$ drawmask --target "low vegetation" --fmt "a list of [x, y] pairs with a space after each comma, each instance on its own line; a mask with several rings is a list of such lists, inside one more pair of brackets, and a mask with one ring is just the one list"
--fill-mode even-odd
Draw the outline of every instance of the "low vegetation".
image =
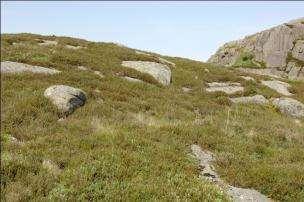
[[[253, 188], [273, 199], [283, 201], [301, 201], [304, 197], [304, 120], [295, 120], [279, 113], [273, 106], [239, 105], [232, 105], [226, 95], [222, 93], [207, 94], [204, 90], [206, 82], [223, 81], [240, 82], [245, 87], [245, 91], [234, 96], [261, 94], [268, 98], [281, 96], [274, 91], [256, 82], [243, 80], [233, 68], [223, 68], [204, 63], [181, 58], [161, 56], [175, 63], [177, 67], [172, 67], [172, 84], [167, 87], [160, 86], [151, 76], [121, 66], [122, 61], [131, 60], [155, 61], [158, 55], [151, 56], [136, 54], [134, 50], [111, 43], [95, 43], [74, 38], [25, 34], [6, 34], [1, 36], [1, 61], [14, 61], [58, 69], [63, 72], [54, 75], [24, 74], [1, 74], [1, 201], [49, 201], [68, 200], [141, 201], [145, 200], [178, 201], [229, 201], [228, 196], [211, 183], [199, 178], [197, 163], [190, 155], [190, 145], [195, 143], [217, 154], [216, 169], [227, 182], [236, 186]], [[42, 94], [48, 86], [62, 84], [82, 89], [87, 93], [88, 102], [63, 121], [58, 121], [60, 113]], [[295, 98], [304, 103], [304, 85], [300, 82], [290, 82]], [[42, 165], [44, 160], [48, 160], [59, 166], [60, 172], [52, 173]], [[58, 46], [39, 46], [37, 40], [58, 40]], [[102, 78], [89, 71], [78, 70], [77, 66], [84, 66], [101, 72], [106, 76]], [[125, 75], [143, 80], [147, 83], [131, 83], [119, 77]], [[75, 50], [64, 48], [66, 44], [85, 47]], [[187, 93], [182, 91], [182, 87], [187, 87], [193, 90]], [[257, 81], [265, 77], [253, 76]], [[15, 137], [17, 141], [11, 141], [9, 137]]]

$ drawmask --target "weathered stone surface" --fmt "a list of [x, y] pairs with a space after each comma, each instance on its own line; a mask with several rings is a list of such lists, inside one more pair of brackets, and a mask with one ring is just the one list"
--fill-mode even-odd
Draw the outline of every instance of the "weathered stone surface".
[[43, 40], [43, 42], [39, 43], [38, 44], [38, 45], [43, 46], [54, 46], [58, 44], [58, 42], [56, 41], [47, 40]]
[[123, 78], [128, 81], [132, 82], [136, 82], [143, 83], [143, 81], [138, 79], [126, 76], [123, 77]]
[[223, 83], [215, 82], [211, 82], [213, 83], [208, 83], [206, 84], [210, 87], [206, 88], [207, 93], [208, 92], [223, 92], [227, 94], [233, 94], [237, 92], [242, 92], [244, 89], [241, 85], [240, 83], [235, 83], [229, 82]]
[[272, 103], [283, 113], [290, 116], [297, 118], [303, 118], [304, 116], [304, 104], [294, 99], [290, 98], [274, 98], [276, 99], [272, 99]]
[[230, 186], [227, 192], [231, 197], [234, 202], [270, 202], [271, 200], [264, 195], [257, 191], [253, 189], [247, 189]]
[[163, 64], [153, 62], [141, 61], [123, 61], [122, 64], [122, 66], [134, 69], [140, 72], [149, 74], [162, 84], [165, 85], [169, 85], [171, 81], [171, 71], [169, 67]]
[[267, 104], [268, 102], [268, 100], [262, 95], [257, 95], [253, 96], [242, 97], [234, 98], [228, 98], [232, 101], [230, 102], [236, 103], [253, 104]]
[[46, 98], [50, 99], [53, 104], [61, 111], [66, 115], [70, 114], [77, 108], [84, 105], [86, 101], [86, 96], [85, 92], [80, 89], [71, 87], [70, 86], [60, 85], [55, 85], [50, 87], [45, 90], [44, 95]]
[[214, 63], [226, 66], [233, 66], [238, 59], [242, 58], [242, 54], [247, 53], [251, 56], [250, 61], [254, 64], [259, 67], [264, 66], [268, 68], [275, 68], [281, 70], [287, 67], [287, 59], [291, 53], [293, 57], [299, 60], [303, 60], [304, 55], [303, 50], [304, 26], [304, 18], [300, 18], [289, 22], [255, 34], [246, 37], [240, 40], [234, 41], [227, 43], [220, 47], [216, 53], [209, 58], [208, 62]]
[[290, 86], [289, 84], [281, 81], [276, 80], [272, 80], [270, 81], [261, 81], [262, 84], [276, 91], [281, 94], [286, 96], [290, 96], [294, 94], [290, 93], [288, 89]]
[[200, 146], [196, 145], [192, 144], [194, 145], [191, 145], [191, 149], [192, 153], [194, 156], [199, 162], [200, 173], [201, 177], [202, 177], [214, 183], [222, 189], [227, 192], [227, 194], [231, 197], [233, 201], [240, 202], [270, 202], [271, 200], [264, 195], [253, 189], [248, 189], [235, 187], [228, 184], [221, 179], [219, 175], [215, 170], [212, 164], [215, 160], [214, 154], [209, 151], [206, 151], [202, 150]]
[[299, 60], [304, 61], [304, 40], [297, 40], [292, 51], [292, 55], [294, 59], [295, 58]]
[[289, 62], [287, 65], [286, 71], [288, 74], [288, 78], [291, 80], [304, 80], [304, 67], [299, 66], [295, 63], [297, 62]]
[[239, 76], [242, 78], [247, 81], [255, 81], [255, 79], [249, 76]]
[[59, 73], [61, 72], [55, 69], [47, 68], [38, 66], [34, 66], [22, 63], [7, 61], [3, 62], [1, 62], [1, 73], [18, 73], [29, 72], [41, 74], [54, 74]]

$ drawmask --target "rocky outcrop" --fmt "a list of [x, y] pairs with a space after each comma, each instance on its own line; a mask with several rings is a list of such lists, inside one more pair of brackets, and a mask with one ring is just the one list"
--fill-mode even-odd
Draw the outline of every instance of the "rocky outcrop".
[[141, 61], [123, 61], [122, 64], [122, 66], [134, 69], [140, 72], [149, 74], [153, 77], [163, 85], [169, 85], [171, 81], [171, 71], [169, 67], [163, 64], [153, 62]]
[[7, 61], [3, 62], [1, 62], [1, 73], [19, 73], [28, 72], [40, 74], [54, 74], [59, 73], [61, 72], [55, 69], [47, 68], [38, 66], [34, 66], [22, 63]]
[[210, 87], [206, 88], [207, 93], [208, 92], [223, 92], [227, 94], [233, 94], [238, 92], [242, 92], [244, 89], [241, 85], [240, 83], [236, 83], [228, 82], [225, 83], [221, 82], [211, 82], [213, 83], [208, 83], [206, 84]]
[[273, 105], [277, 107], [281, 112], [287, 115], [297, 118], [303, 118], [304, 116], [304, 104], [294, 99], [290, 98], [274, 98], [276, 99], [272, 99], [272, 101]]
[[86, 96], [85, 92], [80, 89], [71, 87], [70, 86], [60, 85], [55, 85], [50, 87], [45, 90], [44, 95], [46, 98], [50, 99], [53, 104], [66, 116], [70, 114], [77, 108], [84, 105], [86, 101]]
[[289, 84], [281, 81], [275, 80], [271, 80], [269, 81], [261, 81], [262, 84], [276, 91], [281, 94], [286, 96], [290, 96], [294, 94], [290, 93], [288, 89], [290, 86]]
[[212, 182], [225, 191], [230, 196], [233, 201], [238, 202], [269, 202], [272, 200], [270, 199], [264, 195], [253, 189], [248, 189], [235, 187], [230, 185], [223, 181], [215, 170], [212, 164], [215, 161], [214, 154], [209, 151], [206, 151], [202, 150], [200, 146], [196, 145], [191, 145], [191, 148], [193, 156], [199, 161], [200, 173], [201, 177], [208, 180]]
[[256, 95], [254, 96], [241, 97], [235, 98], [229, 98], [231, 102], [235, 103], [252, 104], [262, 104], [260, 105], [267, 104], [268, 102], [268, 100], [262, 95]]
[[296, 61], [302, 68], [304, 64], [298, 61], [303, 61], [303, 55], [304, 23], [304, 18], [294, 20], [289, 22], [255, 34], [240, 40], [227, 43], [220, 47], [216, 53], [209, 58], [208, 62], [228, 66], [235, 66], [260, 67], [275, 68], [280, 70], [285, 69], [289, 61]]

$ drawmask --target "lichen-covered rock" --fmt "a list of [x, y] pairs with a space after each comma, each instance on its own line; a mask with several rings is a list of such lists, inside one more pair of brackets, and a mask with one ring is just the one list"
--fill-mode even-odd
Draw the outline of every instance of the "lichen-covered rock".
[[134, 69], [140, 72], [149, 74], [162, 84], [165, 85], [169, 85], [171, 81], [171, 71], [169, 67], [163, 64], [153, 62], [141, 61], [123, 61], [122, 64], [122, 66]]
[[290, 98], [274, 98], [276, 99], [272, 99], [272, 103], [283, 113], [290, 116], [297, 118], [303, 118], [304, 116], [304, 104], [294, 99]]
[[[253, 35], [247, 36], [243, 39], [227, 43], [218, 49], [216, 53], [209, 58], [208, 62], [222, 65], [227, 66], [235, 66], [239, 59], [244, 59], [244, 61], [251, 62], [247, 64], [253, 65], [250, 67], [262, 67], [282, 69], [286, 68], [287, 64], [290, 59], [290, 54], [295, 59], [303, 61], [304, 54], [303, 51], [304, 25], [304, 18], [300, 18], [289, 22], [255, 34]], [[242, 58], [245, 53], [246, 53], [246, 57]]]
[[240, 83], [224, 82], [211, 82], [213, 83], [208, 83], [206, 84], [210, 87], [206, 88], [207, 93], [208, 92], [223, 92], [227, 94], [233, 94], [238, 92], [242, 92], [244, 89], [241, 85]]
[[45, 90], [44, 95], [46, 98], [50, 99], [53, 104], [62, 112], [66, 115], [70, 114], [77, 108], [84, 105], [86, 101], [86, 96], [85, 92], [80, 89], [71, 87], [70, 86], [60, 85], [55, 85], [50, 87]]
[[262, 104], [260, 105], [267, 104], [268, 102], [268, 100], [262, 95], [257, 95], [253, 96], [242, 97], [234, 98], [228, 98], [232, 101], [231, 102], [235, 103], [252, 104]]
[[288, 89], [290, 86], [289, 84], [281, 81], [275, 80], [271, 80], [269, 81], [261, 81], [262, 84], [276, 91], [281, 94], [286, 96], [290, 96], [294, 94], [290, 93]]
[[61, 72], [55, 69], [48, 68], [37, 66], [30, 65], [22, 63], [7, 61], [3, 62], [1, 62], [1, 73], [19, 73], [28, 72], [42, 74], [54, 74], [59, 73]]

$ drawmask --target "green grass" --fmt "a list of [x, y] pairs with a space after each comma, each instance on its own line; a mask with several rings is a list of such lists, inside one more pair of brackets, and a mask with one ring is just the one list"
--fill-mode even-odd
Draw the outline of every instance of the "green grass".
[[253, 68], [265, 68], [265, 64], [262, 62], [260, 62], [254, 61], [254, 56], [250, 53], [246, 52], [242, 52], [235, 62], [232, 66], [236, 67]]
[[[158, 55], [150, 56], [136, 54], [132, 49], [120, 47], [112, 43], [96, 43], [65, 37], [44, 36], [28, 34], [1, 35], [1, 61], [9, 60], [59, 69], [62, 73], [50, 76], [33, 74], [2, 75], [1, 104], [1, 197], [2, 201], [50, 201], [65, 200], [142, 201], [146, 200], [175, 201], [229, 201], [228, 197], [212, 184], [199, 178], [198, 163], [189, 155], [191, 144], [196, 143], [213, 152], [217, 155], [216, 167], [222, 177], [229, 183], [237, 186], [254, 188], [272, 198], [281, 201], [301, 201], [304, 197], [304, 126], [303, 118], [298, 125], [292, 119], [281, 114], [272, 106], [232, 105], [225, 94], [219, 93], [207, 94], [204, 90], [206, 82], [221, 81], [229, 81], [240, 82], [245, 87], [245, 91], [234, 96], [261, 94], [267, 97], [280, 97], [277, 93], [263, 86], [257, 82], [245, 81], [231, 68], [222, 68], [199, 62], [181, 58], [163, 57], [175, 63], [176, 67], [172, 69], [172, 84], [167, 87], [162, 87], [150, 76], [121, 66], [122, 60], [133, 60], [156, 61]], [[51, 85], [64, 84], [83, 89], [87, 94], [88, 99], [86, 104], [78, 109], [63, 122], [57, 122], [60, 113], [43, 95], [44, 90]], [[300, 82], [290, 82], [296, 98], [304, 103], [304, 85]], [[61, 169], [61, 173], [56, 175], [43, 168], [42, 163], [46, 159], [52, 160]], [[116, 75], [126, 75], [141, 79], [154, 85], [127, 82]], [[58, 40], [59, 46], [38, 46], [36, 39]], [[106, 78], [101, 78], [91, 72], [78, 70], [78, 64], [103, 72]], [[63, 48], [65, 44], [78, 45], [88, 48], [72, 50]], [[13, 136], [24, 144], [17, 144], [9, 141], [9, 136]], [[192, 91], [188, 93], [181, 92], [183, 86], [192, 87]], [[24, 44], [16, 46], [12, 42]], [[258, 80], [264, 77], [254, 77]], [[200, 124], [195, 123], [198, 118]]]

